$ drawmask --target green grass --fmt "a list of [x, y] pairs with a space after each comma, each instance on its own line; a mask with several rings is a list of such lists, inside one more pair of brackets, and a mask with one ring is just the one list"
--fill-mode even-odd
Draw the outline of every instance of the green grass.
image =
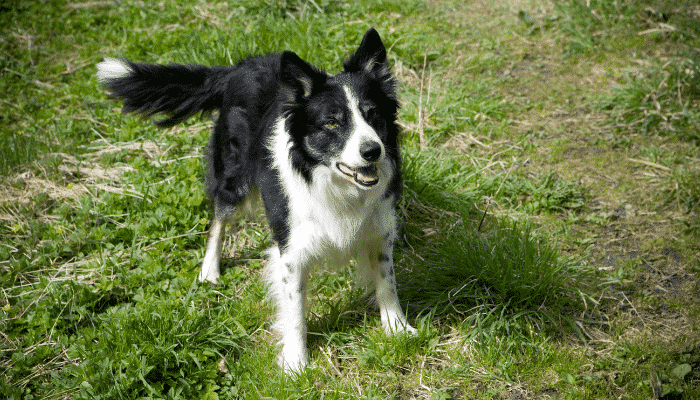
[[635, 75], [626, 75], [624, 84], [615, 88], [613, 95], [602, 99], [599, 105], [604, 109], [613, 111], [615, 118], [614, 122], [626, 126], [632, 125], [643, 134], [651, 132], [662, 132], [684, 140], [700, 143], [697, 108], [700, 95], [698, 88], [700, 81], [700, 59], [696, 53], [691, 53], [686, 57], [680, 56], [670, 60], [661, 65], [649, 65], [644, 71], [634, 71]]
[[[0, 14], [0, 149], [0, 397], [14, 399], [121, 398], [224, 399], [251, 398], [395, 399], [614, 398], [636, 399], [661, 398], [696, 398], [700, 393], [697, 275], [700, 271], [700, 207], [698, 146], [699, 8], [670, 1], [524, 1], [521, 11], [486, 2], [342, 1], [253, 0], [230, 3], [183, 0], [146, 6], [140, 2], [9, 2]], [[195, 118], [165, 132], [138, 118], [122, 115], [95, 81], [95, 66], [103, 57], [124, 56], [140, 62], [226, 64], [247, 55], [290, 49], [311, 62], [336, 73], [369, 26], [376, 26], [385, 41], [400, 87], [405, 187], [399, 210], [401, 226], [395, 254], [400, 299], [419, 335], [393, 338], [384, 334], [377, 313], [361, 290], [352, 288], [352, 266], [312, 275], [310, 288], [309, 339], [311, 367], [295, 380], [282, 375], [275, 363], [277, 339], [268, 331], [272, 311], [260, 276], [271, 237], [262, 214], [234, 225], [219, 286], [197, 284], [210, 212], [202, 187], [202, 151], [213, 123]]]

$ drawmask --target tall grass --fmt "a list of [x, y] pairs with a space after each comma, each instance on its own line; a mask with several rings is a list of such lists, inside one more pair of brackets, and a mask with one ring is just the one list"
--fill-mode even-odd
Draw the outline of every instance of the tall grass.
[[[603, 49], [616, 48], [625, 53], [638, 48], [663, 48], [667, 61], [641, 62], [642, 68], [631, 68], [623, 74], [623, 83], [613, 88], [612, 93], [601, 97], [597, 105], [603, 109], [612, 111], [613, 123], [620, 127], [629, 128], [643, 134], [660, 133], [699, 143], [698, 108], [700, 93], [697, 88], [700, 83], [700, 53], [694, 44], [700, 36], [700, 27], [690, 11], [682, 4], [669, 1], [564, 1], [554, 3], [554, 13], [560, 21], [556, 26], [563, 32], [568, 43], [567, 54], [572, 55]], [[633, 52], [628, 56], [636, 58], [641, 56]]]
[[612, 95], [603, 97], [598, 105], [602, 108], [611, 111], [614, 118], [613, 122], [619, 126], [637, 131], [643, 134], [658, 134], [671, 136], [700, 144], [700, 127], [697, 122], [700, 118], [698, 107], [700, 100], [700, 52], [687, 52], [686, 56], [678, 55], [661, 65], [650, 65], [643, 69], [627, 73], [623, 83], [613, 89]]
[[485, 192], [475, 198], [475, 191], [462, 191], [455, 193], [453, 189], [465, 185], [459, 180], [470, 180], [469, 168], [453, 166], [439, 157], [410, 155], [406, 167], [406, 201], [407, 216], [402, 229], [406, 242], [402, 244], [399, 254], [405, 258], [408, 279], [400, 291], [412, 310], [440, 317], [447, 316], [461, 320], [467, 336], [484, 340], [506, 321], [504, 326], [524, 324], [539, 332], [549, 324], [553, 327], [573, 326], [573, 321], [566, 321], [564, 309], [580, 306], [581, 293], [579, 284], [591, 281], [590, 272], [575, 262], [565, 262], [555, 249], [534, 235], [528, 223], [505, 220], [487, 216], [473, 207], [474, 201], [487, 196]]

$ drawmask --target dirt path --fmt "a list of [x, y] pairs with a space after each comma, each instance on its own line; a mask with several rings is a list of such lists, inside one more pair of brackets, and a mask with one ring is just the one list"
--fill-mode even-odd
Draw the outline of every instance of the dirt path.
[[[609, 95], [614, 85], [622, 84], [622, 75], [639, 73], [650, 60], [664, 60], [670, 56], [666, 48], [648, 48], [642, 54], [628, 51], [581, 57], [577, 60], [565, 58], [562, 35], [554, 30], [543, 30], [540, 35], [523, 36], [517, 12], [523, 11], [540, 22], [553, 12], [550, 3], [535, 1], [511, 1], [501, 5], [479, 0], [465, 3], [432, 0], [430, 6], [449, 10], [451, 23], [465, 25], [464, 36], [456, 41], [465, 44], [453, 59], [468, 60], [482, 46], [489, 46], [506, 61], [488, 75], [495, 76], [494, 95], [502, 96], [505, 102], [516, 105], [517, 112], [510, 115], [510, 142], [531, 141], [534, 145], [523, 149], [517, 157], [519, 172], [537, 174], [553, 170], [561, 178], [583, 185], [588, 193], [586, 210], [576, 214], [533, 217], [545, 232], [554, 228], [562, 253], [584, 258], [589, 265], [604, 274], [619, 270], [620, 282], [607, 288], [593, 313], [603, 318], [610, 329], [586, 328], [586, 335], [597, 340], [644, 337], [681, 347], [700, 345], [696, 307], [689, 307], [699, 297], [697, 245], [683, 232], [687, 218], [679, 202], [664, 203], [665, 194], [673, 190], [675, 169], [648, 159], [649, 152], [685, 154], [691, 145], [666, 137], [639, 134], [634, 130], [612, 125], [609, 114], [595, 107], [601, 96]], [[459, 74], [464, 65], [457, 61], [451, 74]], [[501, 149], [496, 146], [491, 151], [497, 154]], [[694, 166], [700, 168], [696, 158]]]

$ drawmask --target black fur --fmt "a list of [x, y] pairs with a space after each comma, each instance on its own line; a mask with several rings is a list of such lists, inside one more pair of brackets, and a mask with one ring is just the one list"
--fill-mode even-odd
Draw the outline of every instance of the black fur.
[[[321, 121], [341, 112], [332, 108], [332, 98], [342, 96], [341, 85], [349, 85], [360, 90], [363, 97], [373, 99], [373, 108], [367, 118], [376, 131], [381, 133], [387, 155], [396, 165], [388, 192], [397, 202], [401, 191], [400, 160], [397, 141], [398, 131], [395, 119], [398, 108], [395, 87], [395, 78], [391, 75], [384, 47], [376, 31], [370, 28], [357, 51], [345, 62], [343, 72], [333, 77], [302, 60], [293, 52], [248, 57], [232, 66], [170, 65], [141, 64], [123, 60], [130, 72], [125, 76], [104, 79], [102, 83], [112, 95], [123, 100], [123, 111], [148, 117], [163, 113], [166, 117], [153, 122], [160, 127], [172, 126], [200, 112], [209, 113], [215, 110], [221, 110], [206, 152], [206, 188], [216, 212], [227, 214], [249, 194], [254, 184], [260, 188], [275, 238], [281, 245], [287, 242], [285, 223], [289, 211], [275, 200], [283, 194], [277, 178], [269, 167], [271, 154], [265, 145], [278, 116], [288, 116], [287, 127], [293, 139], [290, 155], [294, 168], [310, 183], [313, 168], [328, 161], [324, 157], [338, 152], [343, 143], [335, 138], [321, 137], [310, 147], [312, 133]], [[316, 116], [319, 120], [310, 120], [309, 116]]]

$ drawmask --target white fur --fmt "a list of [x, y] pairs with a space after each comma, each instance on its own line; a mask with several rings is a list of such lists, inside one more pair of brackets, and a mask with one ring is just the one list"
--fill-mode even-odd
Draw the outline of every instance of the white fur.
[[[396, 220], [392, 196], [384, 197], [395, 167], [382, 150], [382, 156], [378, 162], [379, 182], [370, 188], [361, 188], [341, 176], [337, 170], [322, 166], [316, 167], [312, 173], [311, 185], [307, 184], [299, 173], [294, 170], [289, 159], [290, 137], [285, 128], [285, 120], [281, 118], [277, 121], [269, 146], [274, 158], [273, 165], [279, 172], [283, 188], [289, 203], [289, 242], [282, 253], [277, 247], [270, 250], [266, 278], [278, 312], [273, 328], [280, 334], [282, 347], [278, 362], [288, 372], [298, 372], [308, 364], [305, 315], [308, 274], [313, 266], [319, 264], [343, 264], [353, 257], [358, 259], [357, 281], [374, 287], [383, 325], [388, 332], [417, 332], [408, 323], [401, 309], [396, 293], [392, 254], [395, 238]], [[352, 167], [357, 166], [353, 153], [358, 154], [362, 138], [380, 141], [378, 136], [360, 115], [357, 102], [346, 88], [356, 128], [351, 136], [360, 138], [348, 140], [340, 159]], [[388, 259], [381, 261], [380, 254]]]
[[96, 65], [98, 70], [97, 74], [98, 82], [102, 84], [112, 79], [120, 78], [125, 76], [131, 73], [132, 71], [124, 62], [118, 59], [114, 58], [105, 58], [104, 60]]
[[238, 215], [252, 215], [255, 207], [260, 201], [260, 195], [259, 190], [252, 190], [235, 209], [221, 209], [215, 207], [214, 217], [211, 222], [209, 230], [204, 260], [202, 266], [198, 279], [201, 282], [208, 281], [216, 285], [220, 276], [220, 260], [226, 226], [232, 220]]
[[202, 265], [202, 269], [198, 277], [199, 281], [208, 281], [214, 284], [218, 283], [218, 279], [220, 276], [220, 259], [227, 220], [226, 218], [215, 218], [212, 221], [208, 234], [208, 238], [206, 248], [205, 257]]
[[[307, 248], [314, 254], [324, 254], [325, 247], [330, 247], [347, 256], [351, 251], [360, 230], [370, 213], [376, 210], [376, 203], [382, 199], [387, 186], [393, 175], [393, 166], [386, 157], [379, 162], [380, 182], [367, 191], [358, 187], [347, 180], [336, 170], [320, 165], [314, 169], [312, 179], [313, 186], [309, 186], [298, 172], [294, 170], [288, 157], [291, 144], [289, 134], [285, 131], [285, 121], [281, 119], [277, 123], [271, 145], [271, 149], [274, 156], [274, 165], [278, 169], [284, 190], [289, 200], [290, 218], [288, 222], [291, 240], [289, 247], [294, 248], [298, 247]], [[349, 141], [346, 147], [351, 146]]]
[[342, 162], [352, 167], [362, 166], [368, 163], [362, 157], [359, 150], [361, 144], [367, 141], [371, 141], [381, 144], [382, 154], [385, 155], [384, 147], [379, 137], [372, 127], [368, 124], [362, 116], [359, 107], [359, 102], [355, 97], [349, 87], [345, 86], [344, 89], [348, 102], [349, 109], [351, 110], [353, 125], [353, 130], [340, 157]]

